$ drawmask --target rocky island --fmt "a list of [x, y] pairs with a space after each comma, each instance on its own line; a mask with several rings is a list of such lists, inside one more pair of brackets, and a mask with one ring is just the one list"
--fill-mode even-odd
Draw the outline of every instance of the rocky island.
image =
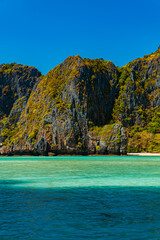
[[31, 154], [35, 155], [80, 154], [125, 154], [128, 152], [160, 152], [160, 47], [156, 52], [137, 59], [120, 68], [115, 66], [112, 62], [101, 59], [84, 59], [79, 56], [68, 57], [64, 62], [48, 72], [44, 77], [36, 68], [13, 63], [0, 65], [0, 108], [1, 154]]

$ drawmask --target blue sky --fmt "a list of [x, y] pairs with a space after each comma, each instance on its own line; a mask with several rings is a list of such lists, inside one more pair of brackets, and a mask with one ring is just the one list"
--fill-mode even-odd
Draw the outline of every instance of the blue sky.
[[113, 61], [118, 66], [122, 66], [136, 58], [155, 51], [160, 44], [160, 0], [136, 0], [132, 1], [126, 0], [83, 0], [79, 1], [73, 0], [61, 0], [57, 1], [53, 0], [0, 0], [0, 63], [8, 63], [15, 62], [37, 67], [44, 75], [51, 69], [63, 61], [67, 57], [79, 54], [82, 58], [102, 58]]

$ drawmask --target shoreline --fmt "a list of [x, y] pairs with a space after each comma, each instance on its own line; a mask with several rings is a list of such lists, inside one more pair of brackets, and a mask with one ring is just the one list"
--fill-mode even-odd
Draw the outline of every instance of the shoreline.
[[119, 156], [126, 156], [128, 155], [124, 155], [108, 154], [103, 154], [105, 155], [99, 154], [83, 155], [79, 154], [75, 155], [77, 154], [65, 154], [49, 155], [26, 155], [28, 154], [24, 155], [26, 154], [19, 155], [17, 154], [9, 155], [5, 154], [7, 155], [0, 155], [0, 159], [2, 157], [47, 157], [45, 158], [50, 157], [83, 157], [81, 156], [86, 157], [109, 157], [113, 156], [111, 157], [116, 156], [114, 157]]
[[53, 155], [55, 154], [51, 155], [53, 154], [46, 155], [40, 154], [40, 155], [24, 154], [11, 154], [13, 155], [8, 154], [4, 154], [0, 155], [0, 159], [2, 157], [47, 157], [45, 158], [50, 157], [61, 157], [65, 156], [64, 157], [68, 156], [73, 157], [83, 156], [94, 157], [109, 157], [113, 156], [112, 157], [120, 156], [124, 157], [122, 156], [152, 156], [150, 157], [156, 156], [160, 156], [160, 153], [148, 153], [144, 152], [146, 153], [128, 153], [125, 155], [108, 154], [90, 154], [86, 155], [78, 154], [59, 154]]

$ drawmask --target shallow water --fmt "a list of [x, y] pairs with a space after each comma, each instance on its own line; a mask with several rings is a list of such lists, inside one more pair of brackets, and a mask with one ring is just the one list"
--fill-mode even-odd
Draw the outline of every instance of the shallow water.
[[39, 239], [55, 239], [57, 240], [70, 239], [160, 239], [160, 157], [46, 157], [28, 157], [18, 158], [13, 157], [9, 158], [0, 158], [0, 240]]

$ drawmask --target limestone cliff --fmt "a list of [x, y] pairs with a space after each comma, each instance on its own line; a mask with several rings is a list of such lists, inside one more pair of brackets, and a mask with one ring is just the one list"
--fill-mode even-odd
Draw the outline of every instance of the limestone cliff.
[[[79, 56], [69, 57], [62, 63], [50, 71], [43, 78], [37, 69], [15, 64], [7, 65], [1, 65], [1, 88], [2, 94], [0, 95], [1, 107], [0, 112], [1, 116], [3, 144], [3, 152], [20, 153], [47, 154], [51, 152], [56, 154], [60, 153], [91, 154], [126, 154], [127, 151], [145, 151], [160, 152], [160, 123], [159, 119], [160, 113], [160, 47], [156, 52], [137, 59], [120, 68], [116, 67], [112, 62], [101, 59], [89, 60], [91, 59], [83, 59]], [[8, 109], [3, 105], [7, 103]], [[3, 118], [5, 114], [8, 118]]]
[[33, 88], [33, 87], [38, 80], [41, 75], [41, 74], [36, 68], [32, 67], [24, 66], [20, 64], [16, 64], [12, 63], [14, 64], [4, 64], [0, 65], [0, 118], [2, 118], [9, 115], [13, 105], [16, 100], [26, 96], [27, 100]]
[[0, 128], [2, 131], [1, 141], [3, 135], [3, 140], [6, 140], [6, 144], [8, 144], [8, 141], [13, 134], [12, 130], [14, 129], [15, 125], [19, 120], [22, 111], [25, 107], [28, 99], [31, 93], [34, 89], [40, 80], [41, 73], [35, 68], [34, 67], [24, 66], [20, 64], [11, 63], [13, 64], [4, 64], [0, 65]]
[[135, 60], [120, 69], [121, 74], [119, 80], [119, 86], [120, 90], [118, 99], [116, 100], [113, 112], [114, 119], [117, 121], [118, 120], [127, 128], [129, 140], [128, 151], [138, 152], [139, 151], [143, 151], [160, 152], [160, 141], [157, 139], [160, 139], [160, 123], [159, 119], [160, 113], [160, 47], [156, 52]]
[[96, 145], [94, 145], [94, 151], [90, 150], [90, 144], [91, 140], [89, 132], [90, 125], [100, 126], [110, 122], [112, 115], [112, 110], [114, 105], [115, 99], [118, 95], [118, 71], [114, 64], [111, 62], [98, 59], [96, 60], [84, 59], [78, 56], [67, 58], [64, 62], [52, 70], [41, 80], [36, 89], [31, 95], [24, 110], [21, 114], [20, 119], [14, 128], [12, 135], [8, 140], [8, 136], [2, 136], [6, 137], [6, 142], [13, 151], [35, 151], [39, 153], [47, 151], [51, 151], [59, 153], [95, 153], [96, 149]]

